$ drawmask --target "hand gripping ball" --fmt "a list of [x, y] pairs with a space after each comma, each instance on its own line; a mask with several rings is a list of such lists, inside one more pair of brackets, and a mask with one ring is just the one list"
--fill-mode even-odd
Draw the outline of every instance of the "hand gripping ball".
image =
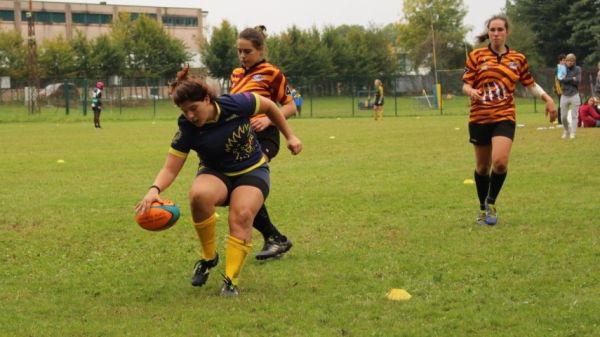
[[167, 229], [174, 225], [180, 217], [180, 211], [178, 206], [171, 200], [163, 199], [162, 203], [158, 202], [153, 202], [150, 209], [143, 213], [137, 213], [135, 217], [136, 222], [144, 229], [151, 231], [159, 231]]

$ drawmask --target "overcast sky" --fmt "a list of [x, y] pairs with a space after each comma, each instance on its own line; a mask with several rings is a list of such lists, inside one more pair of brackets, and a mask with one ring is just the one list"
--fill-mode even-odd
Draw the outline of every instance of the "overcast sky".
[[[344, 24], [356, 24], [366, 26], [372, 25], [381, 26], [400, 20], [402, 13], [402, 0], [300, 0], [296, 1], [282, 0], [259, 0], [255, 1], [225, 0], [105, 0], [109, 4], [120, 4], [150, 6], [195, 8], [199, 7], [208, 12], [206, 22], [209, 27], [218, 26], [224, 18], [240, 29], [261, 24], [265, 25], [269, 33], [279, 33], [295, 24], [300, 28], [305, 29], [315, 26], [319, 29], [326, 25], [338, 26]], [[469, 40], [473, 40], [473, 36], [481, 32], [486, 19], [493, 15], [499, 13], [506, 0], [463, 0], [469, 10], [463, 22], [474, 30], [468, 35]], [[101, 0], [66, 0], [66, 2], [81, 3], [99, 3]]]

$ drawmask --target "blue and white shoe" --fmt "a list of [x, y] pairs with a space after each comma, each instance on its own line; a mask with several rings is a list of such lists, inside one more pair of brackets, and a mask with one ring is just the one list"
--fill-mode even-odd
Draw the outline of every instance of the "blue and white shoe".
[[488, 225], [492, 225], [490, 226], [496, 225], [497, 221], [497, 213], [496, 206], [493, 204], [486, 204], [486, 212], [485, 223]]

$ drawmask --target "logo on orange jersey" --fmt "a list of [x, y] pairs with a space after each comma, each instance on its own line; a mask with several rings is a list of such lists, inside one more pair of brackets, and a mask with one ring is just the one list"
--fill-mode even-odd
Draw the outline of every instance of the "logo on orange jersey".
[[255, 75], [251, 78], [255, 81], [262, 81], [264, 80], [264, 76], [261, 74], [257, 74]]
[[518, 68], [518, 64], [515, 62], [510, 62], [509, 64], [509, 68], [513, 70], [517, 70]]

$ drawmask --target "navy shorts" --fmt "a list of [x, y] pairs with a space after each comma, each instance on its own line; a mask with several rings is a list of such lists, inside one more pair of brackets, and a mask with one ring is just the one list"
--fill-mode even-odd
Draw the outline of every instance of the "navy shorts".
[[490, 145], [493, 137], [499, 136], [503, 136], [509, 138], [513, 140], [514, 138], [516, 126], [515, 122], [506, 120], [498, 122], [487, 124], [483, 124], [469, 123], [469, 142], [475, 145]]
[[280, 140], [279, 129], [274, 126], [270, 126], [263, 131], [256, 133], [258, 141], [264, 154], [270, 162], [278, 153], [280, 148]]
[[259, 189], [262, 192], [265, 202], [268, 196], [270, 188], [270, 172], [268, 164], [266, 163], [253, 170], [236, 176], [228, 176], [218, 171], [209, 168], [203, 167], [198, 170], [197, 175], [208, 174], [215, 176], [221, 180], [226, 185], [227, 191], [227, 198], [223, 206], [229, 205], [230, 198], [231, 194], [237, 187], [245, 185], [248, 186], [253, 186]]

